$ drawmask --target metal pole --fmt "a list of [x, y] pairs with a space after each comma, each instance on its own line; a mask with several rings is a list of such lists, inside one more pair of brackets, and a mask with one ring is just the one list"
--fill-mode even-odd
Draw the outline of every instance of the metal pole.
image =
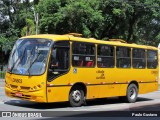
[[39, 14], [37, 12], [36, 14], [34, 10], [34, 14], [36, 26], [36, 36], [38, 33], [38, 26], [39, 18]]

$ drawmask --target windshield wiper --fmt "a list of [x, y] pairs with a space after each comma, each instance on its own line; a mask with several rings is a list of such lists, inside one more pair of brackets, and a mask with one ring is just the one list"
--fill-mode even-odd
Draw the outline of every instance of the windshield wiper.
[[29, 71], [32, 66], [36, 61], [40, 55], [41, 53], [42, 52], [38, 52], [38, 54], [31, 64], [30, 65], [28, 69], [27, 70], [29, 74], [30, 77], [30, 71]]
[[[25, 51], [26, 51], [26, 48], [25, 48], [21, 56], [14, 62], [12, 67], [11, 68], [10, 72], [12, 73], [12, 71], [14, 68], [16, 64], [19, 64], [16, 62], [20, 61], [19, 62], [23, 59]], [[16, 52], [16, 49], [15, 50]], [[14, 51], [14, 53], [15, 53], [15, 52]]]

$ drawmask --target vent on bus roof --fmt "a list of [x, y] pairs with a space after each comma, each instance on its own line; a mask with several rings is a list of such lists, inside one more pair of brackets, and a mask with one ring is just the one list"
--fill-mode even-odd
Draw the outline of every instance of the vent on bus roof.
[[71, 35], [75, 37], [82, 37], [82, 34], [76, 33], [69, 33], [66, 35]]
[[119, 42], [123, 43], [127, 43], [127, 42], [121, 39], [109, 39], [109, 41]]

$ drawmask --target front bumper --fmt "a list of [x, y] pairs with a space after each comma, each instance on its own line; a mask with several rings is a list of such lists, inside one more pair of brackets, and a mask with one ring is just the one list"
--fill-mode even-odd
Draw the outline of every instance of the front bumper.
[[[35, 91], [31, 92], [27, 92], [17, 91], [12, 90], [9, 88], [5, 86], [5, 94], [9, 97], [18, 98], [19, 99], [31, 101], [36, 102], [41, 102], [42, 103], [47, 102], [46, 99], [46, 95], [44, 94], [44, 90]], [[22, 96], [17, 96], [16, 93], [22, 94]]]

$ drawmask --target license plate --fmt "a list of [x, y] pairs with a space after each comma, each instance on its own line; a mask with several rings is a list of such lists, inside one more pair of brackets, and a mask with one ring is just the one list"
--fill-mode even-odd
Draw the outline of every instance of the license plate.
[[15, 93], [16, 96], [21, 97], [22, 97], [22, 93]]

